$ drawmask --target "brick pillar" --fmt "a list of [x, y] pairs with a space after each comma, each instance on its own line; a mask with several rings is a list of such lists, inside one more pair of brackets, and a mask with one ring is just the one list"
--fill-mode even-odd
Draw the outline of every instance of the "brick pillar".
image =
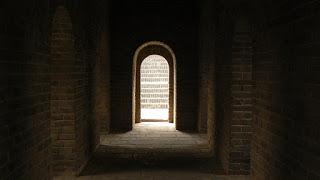
[[76, 156], [75, 151], [75, 110], [75, 78], [74, 74], [75, 70], [74, 65], [75, 61], [74, 40], [71, 20], [66, 9], [59, 6], [53, 19], [52, 34], [52, 46], [51, 53], [52, 57], [51, 66], [51, 117], [52, 139], [53, 169], [54, 174], [70, 172], [75, 172], [75, 160]]
[[[218, 135], [217, 142], [217, 150], [218, 156], [226, 173], [229, 174], [250, 174], [250, 147], [251, 135], [252, 113], [252, 48], [250, 28], [249, 24], [245, 18], [237, 18], [234, 25], [227, 24], [233, 22], [233, 17], [227, 14], [226, 13], [224, 18], [222, 18], [226, 24], [220, 29], [219, 29], [217, 58], [217, 113], [218, 117], [217, 126]], [[233, 32], [226, 31], [233, 26]]]
[[230, 136], [229, 167], [228, 174], [250, 174], [250, 149], [252, 118], [252, 48], [252, 44], [250, 34], [250, 27], [248, 23], [245, 19], [238, 19], [236, 23], [233, 42], [232, 51], [231, 70], [232, 74], [231, 83], [231, 109]]

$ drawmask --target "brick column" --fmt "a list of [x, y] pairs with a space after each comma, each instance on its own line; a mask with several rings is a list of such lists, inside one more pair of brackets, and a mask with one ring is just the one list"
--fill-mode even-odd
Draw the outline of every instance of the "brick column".
[[76, 156], [75, 151], [75, 110], [75, 81], [74, 70], [75, 72], [74, 63], [75, 63], [73, 30], [70, 18], [66, 9], [60, 6], [57, 10], [53, 20], [52, 35], [52, 46], [51, 53], [52, 57], [51, 66], [51, 118], [52, 138], [53, 170], [54, 174], [65, 172], [72, 172], [76, 169], [74, 165]]
[[250, 144], [252, 128], [252, 80], [252, 44], [250, 35], [250, 27], [247, 21], [243, 19], [238, 19], [236, 24], [233, 42], [232, 53], [231, 70], [232, 74], [231, 83], [231, 103], [230, 144], [230, 155], [229, 174], [250, 174]]

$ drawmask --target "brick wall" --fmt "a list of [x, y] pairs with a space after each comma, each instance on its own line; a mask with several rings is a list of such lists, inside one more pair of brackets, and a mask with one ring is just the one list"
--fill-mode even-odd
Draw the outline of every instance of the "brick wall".
[[89, 133], [91, 141], [90, 151], [94, 151], [100, 142], [100, 137], [101, 133], [105, 134], [110, 132], [111, 113], [110, 92], [111, 94], [110, 77], [111, 73], [110, 72], [110, 33], [109, 29], [110, 29], [109, 23], [110, 23], [109, 17], [110, 11], [109, 6], [109, 1], [94, 0], [88, 8], [90, 9], [90, 14], [88, 23], [86, 26], [88, 27], [87, 32], [87, 43], [86, 47], [88, 59], [88, 64], [90, 75], [89, 81], [90, 93], [90, 106], [91, 116], [89, 124]]
[[281, 4], [272, 4], [274, 8], [267, 6], [264, 7], [273, 13], [266, 14], [267, 24], [262, 25], [257, 31], [254, 55], [254, 78], [256, 86], [254, 93], [254, 129], [252, 153], [252, 173], [254, 179], [320, 179], [319, 158], [319, 131], [320, 127], [319, 120], [319, 79], [320, 75], [319, 66], [319, 34], [320, 30], [319, 17], [319, 10], [314, 8], [319, 6], [319, 2], [298, 1], [300, 2], [289, 2]]
[[231, 131], [230, 148], [231, 148], [230, 157], [229, 174], [250, 174], [250, 147], [252, 128], [252, 85], [253, 87], [252, 78], [252, 50], [251, 27], [247, 18], [245, 17], [237, 17], [235, 24], [235, 30], [233, 38], [232, 52], [231, 79], [231, 98], [232, 96], [231, 105], [231, 126], [230, 133]]
[[[198, 117], [198, 131], [203, 133], [207, 132], [207, 108], [208, 102], [207, 104], [208, 90], [208, 72], [209, 68], [208, 63], [210, 61], [210, 57], [208, 57], [208, 52], [207, 47], [206, 45], [210, 42], [214, 43], [213, 38], [207, 37], [210, 35], [209, 28], [214, 24], [210, 22], [209, 16], [210, 17], [209, 13], [212, 12], [210, 8], [211, 8], [207, 3], [209, 2], [205, 1], [200, 1], [199, 5], [201, 8], [201, 12], [199, 20], [199, 39], [198, 37], [199, 45], [198, 44], [199, 51], [199, 94]], [[212, 39], [212, 41], [209, 41], [209, 39]]]
[[231, 32], [225, 30], [234, 26], [231, 26], [232, 21], [227, 12], [222, 11], [223, 7], [218, 12], [220, 16], [217, 23], [216, 40], [216, 48], [215, 52], [216, 60], [216, 95], [217, 93], [216, 102], [216, 112], [217, 120], [216, 124], [217, 132], [217, 136], [216, 140], [217, 146], [216, 156], [217, 156], [226, 172], [228, 172], [229, 167], [230, 151], [230, 139], [231, 103], [231, 53], [232, 39], [229, 37], [232, 37]]
[[208, 135], [209, 146], [213, 152], [215, 147], [216, 123], [216, 114], [215, 99], [216, 101], [215, 92], [216, 84], [215, 75], [215, 56], [214, 52], [215, 48], [215, 24], [213, 23], [215, 19], [215, 6], [212, 0], [204, 0], [200, 1], [201, 13], [200, 17], [199, 32], [199, 74], [200, 78], [199, 83], [199, 109], [198, 126], [199, 132], [206, 133], [207, 131]]
[[89, 88], [89, 69], [87, 66], [87, 51], [83, 48], [85, 48], [84, 43], [80, 35], [76, 37], [79, 37], [75, 39], [75, 45], [76, 43], [75, 50], [76, 54], [75, 55], [75, 62], [74, 67], [75, 73], [73, 74], [74, 78], [74, 97], [75, 125], [75, 129], [76, 133], [75, 136], [76, 140], [75, 153], [77, 154], [76, 159], [75, 169], [78, 174], [85, 166], [89, 160], [90, 156], [91, 156], [90, 145], [92, 145], [89, 138], [89, 134], [90, 128], [89, 130], [90, 112], [89, 97], [90, 93]]
[[[86, 22], [85, 13], [81, 12], [84, 5], [83, 1], [78, 2], [76, 6], [69, 2], [65, 3], [72, 6], [73, 14], [79, 13], [76, 28], [72, 29], [72, 22], [67, 12], [61, 10], [54, 16], [59, 2], [42, 2], [38, 1], [20, 2], [18, 7], [13, 1], [3, 2], [3, 8], [1, 18], [2, 22], [0, 34], [1, 38], [1, 84], [5, 85], [1, 87], [1, 140], [0, 159], [1, 179], [51, 179], [51, 168], [56, 173], [69, 168], [73, 171], [78, 171], [88, 158], [88, 118], [89, 114], [88, 75], [87, 57], [84, 48], [84, 30], [80, 28]], [[77, 167], [71, 163], [75, 158], [79, 162]], [[77, 33], [74, 40], [73, 32]]]
[[[218, 24], [220, 29], [217, 35], [218, 37], [216, 48], [217, 62], [217, 91], [218, 95], [217, 100], [217, 110], [218, 120], [217, 124], [218, 132], [217, 146], [219, 159], [221, 160], [223, 167], [228, 174], [250, 174], [250, 150], [252, 118], [252, 49], [251, 30], [250, 25], [246, 17], [242, 17], [240, 12], [231, 11], [227, 11], [220, 14], [221, 21]], [[230, 21], [227, 23], [223, 21]]]
[[110, 60], [108, 59], [109, 55], [108, 46], [108, 39], [106, 32], [101, 32], [100, 41], [98, 47], [98, 52], [97, 61], [94, 66], [93, 89], [94, 87], [93, 93], [94, 91], [93, 97], [94, 95], [94, 111], [93, 115], [95, 119], [95, 121], [99, 122], [100, 130], [101, 133], [108, 133], [110, 129], [110, 116], [111, 112], [110, 99]]
[[77, 90], [76, 86], [79, 86], [75, 79], [77, 76], [75, 64], [76, 64], [75, 59], [74, 37], [71, 19], [69, 13], [64, 7], [58, 7], [54, 15], [52, 28], [51, 55], [52, 56], [51, 63], [51, 116], [52, 142], [53, 164], [53, 172], [57, 174], [70, 171], [75, 172], [75, 163], [77, 155], [76, 152], [76, 117], [76, 112], [79, 108], [77, 102]]
[[47, 2], [41, 2], [35, 3], [35, 1], [24, 2], [20, 2], [18, 7], [15, 1], [5, 1], [1, 2], [0, 15], [1, 22], [0, 29], [0, 128], [0, 179], [50, 179], [50, 155], [49, 151], [50, 137], [50, 104], [49, 100], [50, 96], [49, 69], [48, 32], [49, 14]]
[[92, 138], [92, 132], [91, 128], [93, 128], [91, 121], [91, 102], [89, 78], [91, 71], [89, 64], [90, 59], [88, 47], [90, 47], [86, 38], [87, 33], [93, 33], [84, 31], [82, 27], [88, 22], [81, 8], [84, 6], [83, 2], [79, 2], [78, 6], [72, 6], [72, 11], [68, 11], [66, 7], [61, 6], [57, 8], [53, 18], [51, 52], [52, 57], [51, 72], [51, 90], [52, 134], [53, 170], [55, 175], [65, 174], [63, 173], [77, 174], [82, 170], [88, 161], [92, 152], [91, 147], [95, 147]]

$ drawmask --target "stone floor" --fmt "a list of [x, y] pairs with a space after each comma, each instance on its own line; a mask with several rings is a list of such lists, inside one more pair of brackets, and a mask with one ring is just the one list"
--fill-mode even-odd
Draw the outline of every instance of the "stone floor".
[[207, 136], [206, 134], [192, 133], [183, 132], [175, 130], [175, 125], [171, 123], [161, 122], [142, 122], [144, 123], [139, 123], [134, 126], [133, 130], [125, 133], [120, 133], [116, 134], [114, 133], [106, 135], [102, 135], [100, 139], [101, 144], [99, 150], [101, 154], [116, 156], [130, 157], [134, 156], [145, 155], [147, 154], [150, 157], [152, 153], [157, 153], [157, 156], [163, 156], [167, 155], [182, 156], [186, 154], [198, 156], [209, 156], [210, 152]]
[[[203, 134], [182, 132], [175, 130], [174, 124], [159, 122], [143, 122], [135, 125], [132, 131], [124, 133], [115, 133], [101, 136], [100, 142], [101, 144], [91, 161], [88, 164], [79, 177], [56, 177], [55, 180], [160, 180], [164, 179], [169, 180], [250, 180], [249, 176], [225, 176], [222, 167], [210, 155], [210, 149], [208, 145], [207, 135]], [[170, 157], [168, 158], [158, 158], [160, 157]]]
[[64, 177], [55, 177], [54, 180], [250, 180], [250, 176], [232, 176], [216, 175], [201, 173], [190, 172], [174, 171], [173, 172], [163, 171], [159, 170], [161, 171], [154, 171], [132, 172], [117, 172], [106, 174], [89, 176], [71, 177], [66, 176]]

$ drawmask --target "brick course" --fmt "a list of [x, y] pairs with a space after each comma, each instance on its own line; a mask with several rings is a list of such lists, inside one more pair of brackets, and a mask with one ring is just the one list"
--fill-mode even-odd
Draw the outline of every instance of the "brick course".
[[51, 123], [52, 145], [53, 170], [54, 174], [64, 173], [69, 171], [74, 173], [75, 169], [76, 151], [75, 149], [76, 141], [75, 125], [76, 127], [75, 100], [76, 93], [75, 90], [76, 82], [74, 78], [76, 76], [74, 67], [75, 61], [74, 38], [71, 19], [67, 10], [63, 7], [59, 7], [56, 11], [53, 19], [51, 49], [51, 53], [52, 57], [51, 62], [51, 116], [52, 118]]
[[249, 23], [249, 19], [238, 12], [226, 9], [224, 13], [221, 13], [219, 28], [216, 47], [217, 49], [217, 91], [218, 95], [217, 100], [218, 129], [217, 148], [219, 158], [227, 174], [250, 174], [250, 149], [252, 129], [252, 89], [253, 85], [252, 78], [252, 48], [251, 27]]

